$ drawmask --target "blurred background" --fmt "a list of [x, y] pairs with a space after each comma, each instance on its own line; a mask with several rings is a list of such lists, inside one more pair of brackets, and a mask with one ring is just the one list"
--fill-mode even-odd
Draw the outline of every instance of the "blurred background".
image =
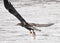
[[[60, 2], [60, 0], [11, 0], [9, 1], [16, 2], [27, 2], [31, 1], [38, 2]], [[0, 0], [1, 1], [3, 0]]]
[[[60, 3], [60, 0], [10, 0], [8, 1], [12, 1], [10, 2], [14, 5], [21, 6], [29, 6], [37, 4], [40, 4], [51, 3], [49, 2], [54, 3], [58, 3], [56, 2]], [[4, 0], [0, 0], [0, 3], [4, 2], [2, 1]], [[14, 2], [14, 3], [13, 4], [13, 2]], [[16, 3], [17, 2], [19, 3]]]

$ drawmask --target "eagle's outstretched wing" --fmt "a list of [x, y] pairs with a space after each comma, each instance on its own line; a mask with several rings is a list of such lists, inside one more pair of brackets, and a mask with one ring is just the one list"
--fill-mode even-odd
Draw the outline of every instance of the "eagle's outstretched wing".
[[[32, 26], [39, 27], [47, 27], [53, 25], [54, 25], [54, 23], [44, 24], [32, 23], [28, 23]], [[21, 23], [16, 24], [19, 25], [21, 25]]]
[[21, 23], [27, 23], [23, 18], [16, 10], [13, 6], [8, 0], [4, 0], [4, 5], [6, 9], [18, 19], [19, 19]]

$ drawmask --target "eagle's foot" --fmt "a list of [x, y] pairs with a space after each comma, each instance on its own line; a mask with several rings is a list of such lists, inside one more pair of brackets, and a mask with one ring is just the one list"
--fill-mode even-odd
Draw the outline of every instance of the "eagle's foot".
[[30, 34], [32, 35], [35, 40], [36, 37], [36, 32], [35, 34], [34, 30], [30, 30]]

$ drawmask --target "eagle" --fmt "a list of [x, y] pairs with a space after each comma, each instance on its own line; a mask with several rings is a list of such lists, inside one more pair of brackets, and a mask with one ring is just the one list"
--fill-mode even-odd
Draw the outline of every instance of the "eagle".
[[41, 24], [29, 23], [20, 15], [22, 14], [19, 14], [13, 6], [10, 1], [6, 0], [3, 0], [4, 4], [4, 6], [8, 11], [10, 13], [16, 17], [21, 23], [19, 23], [17, 24], [27, 29], [28, 31], [29, 29], [30, 34], [34, 35], [34, 38], [36, 34], [34, 30], [41, 31], [41, 30], [35, 28], [34, 26], [41, 27], [45, 27], [53, 25], [53, 23], [51, 24]]

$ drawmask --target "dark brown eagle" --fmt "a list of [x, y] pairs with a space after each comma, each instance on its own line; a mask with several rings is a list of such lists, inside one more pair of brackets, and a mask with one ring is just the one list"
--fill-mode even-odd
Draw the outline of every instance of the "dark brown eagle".
[[40, 24], [30, 23], [26, 22], [26, 20], [20, 15], [22, 14], [19, 14], [13, 6], [10, 1], [6, 0], [3, 0], [5, 8], [13, 15], [22, 23], [19, 23], [20, 26], [24, 27], [30, 31], [30, 33], [32, 33], [35, 37], [35, 31], [33, 30], [42, 31], [40, 30], [35, 28], [34, 26], [41, 27], [45, 27], [53, 25], [53, 23], [51, 24]]

